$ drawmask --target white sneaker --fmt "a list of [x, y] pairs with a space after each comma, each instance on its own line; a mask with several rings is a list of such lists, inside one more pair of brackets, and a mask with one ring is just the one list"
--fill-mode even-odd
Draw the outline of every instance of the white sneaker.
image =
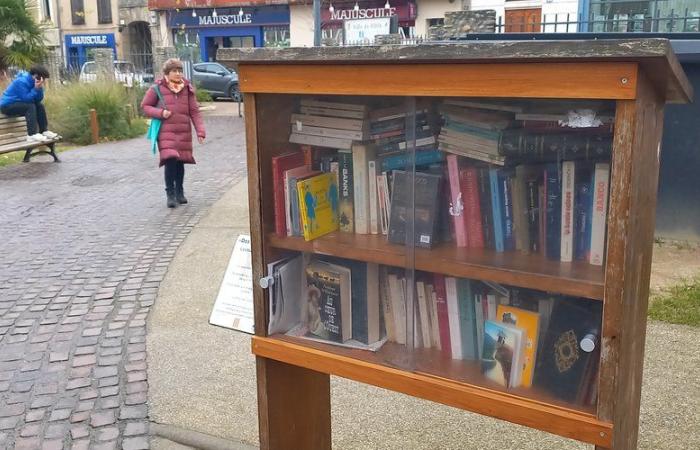
[[40, 134], [50, 139], [53, 139], [60, 138], [60, 135], [54, 132], [47, 130]]
[[27, 141], [32, 142], [48, 142], [50, 138], [48, 138], [42, 134], [38, 133], [33, 135], [27, 136]]

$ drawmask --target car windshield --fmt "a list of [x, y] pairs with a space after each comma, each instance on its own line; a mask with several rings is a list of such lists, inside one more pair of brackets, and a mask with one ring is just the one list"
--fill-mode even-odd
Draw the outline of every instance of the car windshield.
[[119, 62], [115, 63], [115, 70], [119, 73], [133, 73], [135, 72], [133, 64], [128, 62]]

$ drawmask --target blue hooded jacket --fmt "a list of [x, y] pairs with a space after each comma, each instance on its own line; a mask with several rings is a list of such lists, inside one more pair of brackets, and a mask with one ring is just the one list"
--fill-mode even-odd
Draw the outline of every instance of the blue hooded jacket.
[[27, 72], [20, 72], [4, 92], [0, 101], [0, 107], [4, 107], [19, 102], [31, 103], [40, 102], [44, 97], [43, 89], [35, 89], [35, 79]]

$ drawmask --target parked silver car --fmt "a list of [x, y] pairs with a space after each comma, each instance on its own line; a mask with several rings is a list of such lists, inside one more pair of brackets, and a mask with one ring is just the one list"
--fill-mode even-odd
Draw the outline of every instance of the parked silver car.
[[238, 101], [240, 98], [238, 76], [236, 72], [232, 71], [220, 64], [215, 62], [208, 62], [204, 63], [198, 63], [193, 65], [193, 81], [198, 88], [208, 92], [214, 99], [221, 97], [228, 97]]

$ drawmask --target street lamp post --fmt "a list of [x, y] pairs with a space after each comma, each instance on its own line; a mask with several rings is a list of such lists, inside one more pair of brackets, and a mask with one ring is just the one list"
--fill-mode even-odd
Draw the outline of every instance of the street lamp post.
[[321, 46], [321, 14], [320, 10], [321, 6], [321, 0], [313, 0], [313, 8], [314, 30], [314, 46]]

